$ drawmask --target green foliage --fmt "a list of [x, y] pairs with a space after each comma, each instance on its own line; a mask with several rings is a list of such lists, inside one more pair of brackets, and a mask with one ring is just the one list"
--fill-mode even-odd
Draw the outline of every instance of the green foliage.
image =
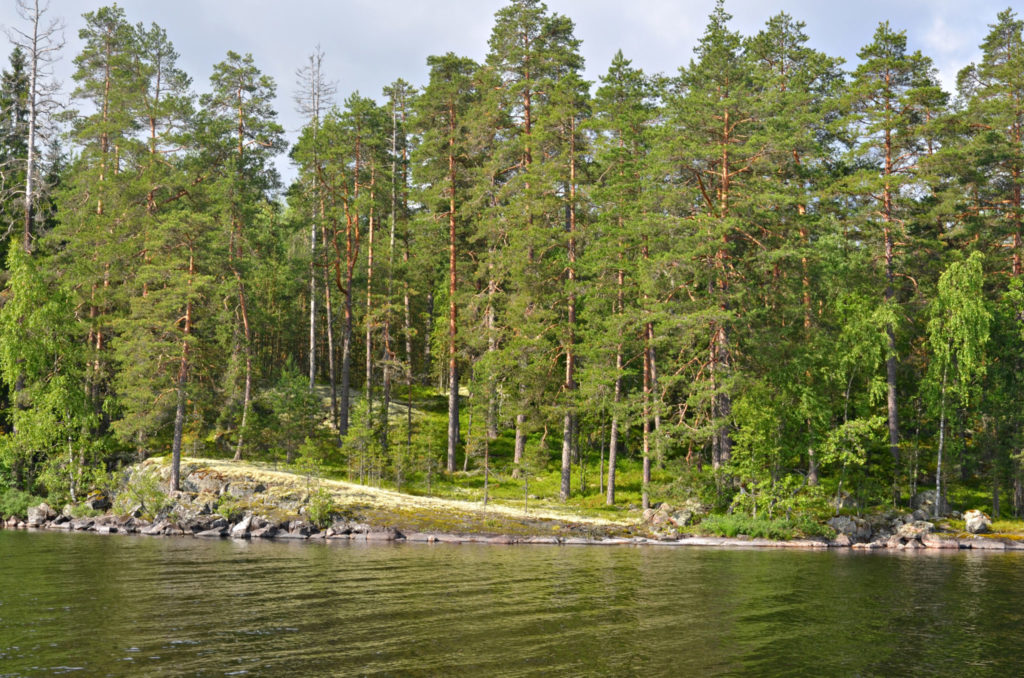
[[320, 487], [311, 496], [307, 508], [307, 515], [311, 523], [321, 529], [328, 527], [332, 522], [337, 512], [337, 509], [331, 494], [326, 488]]
[[123, 491], [118, 494], [114, 506], [114, 511], [121, 514], [137, 508], [141, 511], [141, 517], [146, 520], [153, 520], [172, 506], [174, 501], [165, 490], [158, 472], [153, 469], [140, 468], [127, 478]]
[[812, 518], [804, 516], [792, 519], [779, 518], [773, 519], [751, 517], [739, 514], [730, 515], [714, 515], [706, 517], [700, 524], [699, 529], [706, 534], [732, 538], [743, 535], [753, 538], [760, 538], [778, 540], [820, 536], [834, 539], [835, 533], [829, 526], [820, 524]]
[[229, 493], [225, 492], [218, 497], [215, 513], [229, 522], [236, 522], [242, 518], [245, 512], [241, 502], [235, 497]]
[[43, 502], [43, 498], [36, 496], [30, 494], [14, 488], [0, 489], [0, 518], [7, 518], [12, 516], [16, 516], [23, 519], [27, 518], [27, 511], [29, 507], [36, 506]]

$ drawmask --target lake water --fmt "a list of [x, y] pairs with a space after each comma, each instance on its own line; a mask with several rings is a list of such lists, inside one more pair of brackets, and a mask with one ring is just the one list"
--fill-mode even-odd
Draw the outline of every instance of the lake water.
[[546, 676], [921, 676], [1024, 675], [1024, 554], [968, 552], [858, 553], [651, 547], [591, 547], [249, 542], [0, 531], [0, 676], [79, 675], [83, 676], [244, 675], [288, 676], [387, 675]]

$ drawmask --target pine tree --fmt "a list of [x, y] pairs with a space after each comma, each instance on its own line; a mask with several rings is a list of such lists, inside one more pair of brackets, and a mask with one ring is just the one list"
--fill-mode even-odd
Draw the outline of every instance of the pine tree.
[[454, 473], [459, 437], [459, 387], [457, 301], [459, 280], [457, 262], [466, 227], [466, 217], [463, 213], [474, 160], [467, 148], [467, 117], [478, 96], [474, 76], [478, 66], [473, 60], [449, 54], [428, 57], [427, 63], [430, 68], [430, 82], [416, 101], [416, 125], [422, 136], [413, 159], [416, 170], [416, 181], [426, 187], [423, 200], [437, 220], [443, 218], [447, 225], [448, 255], [448, 331], [447, 344], [449, 405], [448, 422], [447, 470]]
[[590, 190], [599, 215], [590, 245], [584, 252], [584, 266], [593, 286], [587, 305], [589, 333], [587, 339], [589, 367], [583, 367], [581, 389], [592, 403], [603, 401], [603, 409], [610, 415], [608, 468], [606, 502], [614, 506], [617, 462], [621, 447], [620, 429], [632, 416], [630, 385], [636, 376], [627, 372], [626, 358], [636, 349], [626, 341], [640, 332], [633, 313], [638, 304], [637, 279], [641, 237], [639, 228], [644, 218], [649, 187], [648, 176], [657, 110], [657, 86], [642, 71], [633, 67], [620, 51], [615, 56], [595, 95], [593, 117], [589, 124], [595, 131], [595, 161], [598, 179]]
[[879, 248], [884, 264], [884, 292], [882, 296], [885, 313], [884, 330], [888, 343], [886, 362], [887, 410], [890, 455], [893, 461], [893, 502], [899, 502], [900, 427], [899, 422], [897, 324], [903, 299], [897, 288], [902, 259], [898, 244], [905, 241], [905, 224], [918, 203], [902, 188], [917, 180], [918, 159], [927, 151], [924, 134], [929, 106], [934, 105], [936, 83], [931, 61], [918, 52], [907, 53], [905, 32], [895, 32], [885, 21], [876, 30], [873, 41], [857, 54], [863, 61], [855, 70], [843, 103], [847, 112], [844, 122], [850, 141], [850, 162], [857, 168], [837, 186], [841, 192], [858, 197], [862, 206], [853, 237]]
[[241, 458], [252, 395], [254, 373], [253, 352], [253, 335], [247, 291], [247, 264], [251, 258], [248, 229], [269, 192], [278, 188], [279, 178], [271, 160], [284, 149], [283, 130], [277, 122], [272, 104], [277, 88], [272, 78], [261, 73], [250, 54], [243, 56], [229, 50], [225, 60], [215, 65], [210, 79], [211, 91], [200, 98], [205, 114], [201, 122], [204, 127], [206, 162], [217, 186], [226, 245], [227, 265], [235, 284], [235, 355], [240, 351], [244, 358], [244, 382], [235, 459]]

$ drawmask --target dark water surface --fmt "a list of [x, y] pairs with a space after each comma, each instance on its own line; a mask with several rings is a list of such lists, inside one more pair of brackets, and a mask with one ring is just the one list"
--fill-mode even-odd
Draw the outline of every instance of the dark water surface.
[[9, 531], [0, 531], [0, 676], [74, 675], [89, 676], [237, 675], [696, 676], [1015, 676], [1024, 675], [1024, 554], [977, 553], [855, 553], [648, 547], [582, 547], [397, 544], [391, 545], [263, 543]]

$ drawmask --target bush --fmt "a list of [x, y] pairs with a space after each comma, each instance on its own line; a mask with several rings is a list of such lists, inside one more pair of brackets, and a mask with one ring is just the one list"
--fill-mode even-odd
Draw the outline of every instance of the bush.
[[829, 527], [818, 523], [809, 517], [783, 518], [770, 519], [764, 518], [754, 518], [744, 515], [732, 515], [714, 515], [706, 517], [700, 524], [701, 531], [707, 534], [732, 538], [742, 534], [755, 538], [786, 540], [800, 537], [821, 536], [832, 538], [836, 533]]
[[239, 500], [229, 493], [223, 493], [218, 499], [215, 513], [229, 522], [237, 522], [242, 519], [244, 511], [240, 505]]
[[123, 492], [115, 500], [114, 510], [120, 514], [125, 514], [137, 506], [141, 506], [141, 517], [147, 520], [153, 520], [162, 512], [173, 505], [173, 501], [160, 486], [160, 478], [156, 472], [139, 469], [128, 481]]
[[336, 507], [334, 503], [333, 498], [329, 491], [321, 487], [310, 498], [307, 514], [311, 522], [322, 530], [331, 524], [336, 513]]
[[4, 517], [17, 516], [23, 519], [27, 518], [27, 511], [29, 507], [38, 505], [44, 501], [43, 498], [12, 488], [0, 492], [0, 517]]

